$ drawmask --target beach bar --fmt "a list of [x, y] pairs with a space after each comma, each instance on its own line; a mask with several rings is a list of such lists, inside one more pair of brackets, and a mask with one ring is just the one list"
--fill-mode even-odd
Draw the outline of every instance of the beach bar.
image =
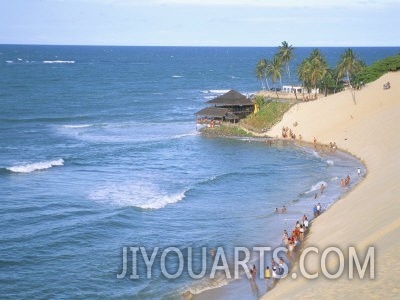
[[205, 103], [211, 105], [197, 112], [196, 113], [196, 119], [198, 124], [208, 124], [212, 125], [219, 124], [223, 122], [228, 122], [235, 123], [241, 119], [246, 117], [254, 111], [254, 104], [251, 99], [240, 93], [234, 90], [230, 90], [230, 91]]

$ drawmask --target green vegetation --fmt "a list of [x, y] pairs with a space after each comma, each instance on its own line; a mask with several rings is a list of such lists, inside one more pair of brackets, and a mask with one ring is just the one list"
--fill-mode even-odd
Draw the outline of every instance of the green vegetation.
[[318, 49], [314, 49], [308, 58], [304, 59], [301, 63], [298, 69], [298, 75], [299, 79], [303, 82], [303, 86], [307, 88], [309, 92], [312, 89], [316, 90], [319, 84], [325, 76], [328, 69], [328, 65], [325, 58]]
[[238, 137], [252, 137], [253, 135], [252, 133], [248, 132], [236, 125], [227, 123], [219, 126], [216, 126], [212, 128], [206, 127], [201, 130], [201, 131], [204, 136], [221, 137], [229, 136]]
[[254, 136], [252, 132], [260, 134], [264, 132], [265, 130], [271, 128], [275, 124], [280, 121], [283, 115], [293, 104], [293, 103], [286, 101], [282, 101], [267, 99], [260, 95], [256, 95], [254, 102], [259, 106], [259, 110], [255, 115], [254, 113], [243, 119], [238, 124], [226, 123], [212, 128], [206, 127], [201, 130], [202, 134], [206, 136], [219, 137], [219, 136], [250, 137]]
[[[329, 68], [326, 59], [317, 47], [311, 52], [310, 56], [304, 59], [299, 65], [297, 69], [298, 79], [306, 90], [309, 93], [318, 89], [324, 92], [325, 96], [330, 93], [335, 93], [344, 89], [344, 80], [349, 87], [353, 87], [353, 83], [357, 85], [357, 76], [365, 67], [364, 63], [359, 59], [352, 49], [348, 48], [341, 56], [341, 59], [336, 68]], [[268, 79], [271, 79], [275, 92], [279, 89], [275, 85], [278, 79], [282, 90], [282, 71], [285, 69], [290, 85], [293, 85], [290, 70], [290, 63], [294, 57], [294, 47], [285, 41], [278, 48], [272, 59], [261, 58], [256, 65], [256, 76], [260, 81], [263, 89], [271, 90], [269, 87]], [[316, 98], [317, 94], [311, 95]], [[276, 96], [279, 98], [278, 91]], [[352, 99], [355, 101], [354, 94]], [[296, 94], [296, 100], [298, 95]]]
[[[286, 67], [286, 73], [288, 77], [291, 86], [292, 85], [293, 87], [293, 83], [291, 78], [290, 65], [289, 66], [290, 61], [294, 58], [294, 49], [292, 45], [290, 45], [285, 41], [283, 41], [281, 45], [281, 46], [278, 47], [278, 51], [277, 55], [282, 62]], [[297, 95], [295, 92], [295, 94], [297, 100]]]
[[240, 121], [240, 125], [246, 128], [255, 132], [261, 133], [263, 130], [271, 128], [274, 124], [280, 121], [283, 115], [283, 114], [294, 104], [288, 101], [281, 101], [268, 99], [267, 102], [264, 97], [260, 95], [255, 97], [255, 104], [259, 105], [260, 109], [258, 113], [249, 115], [248, 117]]
[[362, 70], [365, 66], [365, 65], [362, 61], [357, 59], [356, 56], [352, 50], [349, 47], [341, 57], [341, 60], [338, 65], [337, 68], [339, 78], [343, 78], [344, 74], [345, 76], [346, 74], [347, 84], [351, 89], [350, 89], [352, 96], [354, 104], [356, 104], [355, 93], [355, 91], [351, 83], [352, 76], [353, 76]]
[[384, 59], [377, 61], [370, 66], [365, 68], [355, 75], [354, 80], [359, 84], [364, 83], [368, 83], [374, 81], [383, 75], [388, 72], [395, 71], [400, 71], [400, 54], [397, 55], [384, 58]]
[[[378, 61], [367, 67], [351, 48], [346, 49], [340, 57], [339, 63], [334, 67], [329, 67], [323, 54], [317, 48], [312, 50], [309, 56], [301, 61], [297, 68], [297, 73], [298, 79], [309, 94], [313, 90], [323, 92], [325, 96], [343, 90], [345, 85], [349, 87], [355, 104], [355, 90], [359, 88], [364, 84], [374, 81], [387, 72], [400, 70], [400, 53], [396, 55]], [[293, 86], [290, 70], [290, 63], [294, 57], [294, 52], [295, 48], [287, 42], [283, 41], [271, 59], [263, 58], [258, 61], [256, 65], [256, 76], [260, 80], [263, 91], [264, 89], [279, 91], [275, 84], [279, 81], [282, 89], [282, 72], [285, 71], [289, 83]], [[269, 85], [271, 79], [273, 86], [272, 90]], [[277, 99], [279, 97], [278, 91], [276, 92]]]

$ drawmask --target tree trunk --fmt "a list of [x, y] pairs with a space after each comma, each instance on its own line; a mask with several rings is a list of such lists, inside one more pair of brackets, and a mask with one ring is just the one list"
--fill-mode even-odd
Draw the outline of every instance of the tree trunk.
[[[287, 64], [287, 72], [289, 79], [292, 90], [293, 88], [293, 83], [292, 83], [290, 71], [289, 64]], [[294, 89], [295, 99], [298, 100], [297, 96], [297, 92], [296, 89]]]
[[267, 86], [268, 92], [270, 89], [268, 79], [266, 76], [265, 81]]
[[346, 71], [348, 82], [348, 84], [350, 88], [351, 96], [352, 94], [353, 103], [356, 104], [357, 104], [356, 102], [355, 91], [354, 91], [350, 81], [349, 72], [347, 69]]

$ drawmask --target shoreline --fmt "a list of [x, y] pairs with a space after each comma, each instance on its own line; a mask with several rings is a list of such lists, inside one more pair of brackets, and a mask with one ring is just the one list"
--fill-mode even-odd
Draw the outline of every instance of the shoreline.
[[[325, 143], [329, 143], [329, 138], [340, 142], [339, 149], [360, 160], [367, 171], [364, 179], [356, 187], [335, 202], [327, 212], [314, 220], [309, 234], [302, 247], [315, 246], [322, 249], [334, 246], [344, 249], [353, 246], [364, 254], [367, 248], [372, 247], [378, 248], [374, 253], [375, 263], [372, 269], [375, 278], [351, 279], [344, 277], [333, 280], [321, 276], [313, 280], [302, 277], [289, 276], [275, 288], [261, 298], [264, 299], [277, 299], [311, 297], [336, 297], [346, 294], [346, 298], [363, 296], [369, 298], [374, 295], [380, 299], [397, 295], [399, 291], [396, 285], [396, 277], [392, 274], [400, 274], [395, 254], [400, 246], [399, 238], [400, 219], [396, 210], [398, 206], [395, 198], [399, 191], [399, 186], [396, 181], [400, 167], [396, 158], [397, 150], [400, 145], [396, 137], [399, 127], [400, 105], [398, 101], [400, 78], [400, 71], [386, 74], [356, 94], [358, 103], [354, 106], [350, 101], [350, 96], [347, 91], [315, 101], [290, 110], [279, 123], [268, 132], [275, 136], [281, 127], [298, 122], [303, 139], [312, 145], [315, 136]], [[306, 261], [308, 267], [321, 273], [320, 256]], [[384, 91], [381, 85], [388, 81], [392, 82], [392, 89]], [[329, 266], [338, 267], [338, 261], [332, 258], [326, 261]], [[301, 273], [297, 262], [289, 275]], [[318, 126], [313, 125], [308, 119], [318, 118]], [[322, 115], [315, 117], [313, 111], [317, 111]], [[348, 108], [345, 114], [343, 108]]]
[[[400, 247], [400, 220], [396, 195], [400, 195], [400, 189], [396, 179], [400, 171], [400, 163], [396, 156], [400, 145], [398, 141], [400, 110], [400, 72], [392, 72], [384, 75], [356, 93], [357, 104], [353, 104], [349, 90], [310, 102], [297, 104], [285, 113], [281, 121], [267, 132], [268, 137], [280, 137], [282, 127], [296, 125], [293, 130], [302, 135], [302, 146], [314, 149], [314, 138], [321, 144], [337, 143], [338, 150], [348, 154], [360, 161], [366, 170], [364, 178], [356, 186], [336, 200], [327, 211], [313, 221], [307, 237], [301, 245], [302, 249], [309, 246], [325, 249], [334, 246], [344, 250], [351, 246], [358, 250], [362, 265], [366, 249], [373, 247], [377, 249], [374, 253], [374, 265], [368, 270], [374, 274], [374, 278], [357, 278], [350, 280], [348, 274], [334, 280], [320, 276], [314, 280], [293, 276], [292, 273], [300, 274], [298, 261], [294, 263], [287, 277], [261, 297], [262, 299], [313, 298], [322, 296], [336, 298], [341, 295], [348, 297], [362, 297], [370, 298], [372, 294], [379, 298], [397, 296], [399, 291], [394, 274], [400, 274], [400, 268], [395, 255]], [[307, 267], [321, 275], [321, 252], [305, 262]], [[330, 257], [325, 263], [333, 269], [338, 268], [338, 261]], [[392, 88], [384, 91], [381, 86], [389, 80], [392, 84]], [[215, 291], [214, 295], [224, 297], [226, 294]], [[349, 255], [344, 255], [347, 263]]]
[[[305, 142], [299, 143], [289, 139], [271, 138], [275, 147], [292, 147], [300, 152], [306, 152], [311, 155], [315, 156], [322, 161], [327, 162], [332, 159], [336, 162], [342, 163], [346, 160], [352, 164], [363, 167], [363, 175], [353, 180], [349, 187], [340, 187], [338, 180], [328, 182], [328, 193], [335, 193], [326, 196], [325, 193], [321, 200], [309, 199], [317, 192], [320, 198], [321, 196], [319, 187], [315, 190], [309, 190], [306, 192], [298, 191], [299, 195], [305, 194], [309, 195], [308, 199], [303, 199], [302, 204], [310, 205], [310, 210], [301, 212], [301, 214], [290, 212], [288, 214], [279, 212], [278, 215], [290, 220], [297, 220], [301, 222], [303, 213], [307, 215], [310, 225], [304, 236], [304, 240], [300, 241], [293, 254], [286, 253], [282, 254], [290, 272], [297, 263], [299, 257], [307, 237], [310, 233], [310, 229], [312, 225], [319, 216], [313, 216], [312, 205], [321, 202], [321, 215], [326, 213], [330, 208], [334, 204], [350, 192], [365, 178], [366, 172], [364, 164], [356, 157], [340, 149], [328, 152], [315, 151], [312, 146], [312, 143]], [[237, 279], [233, 280], [229, 280], [226, 284], [216, 287], [212, 287], [197, 294], [193, 294], [188, 290], [181, 295], [181, 299], [195, 299], [199, 300], [206, 299], [234, 298], [241, 294], [242, 298], [246, 294], [245, 299], [258, 299], [268, 294], [271, 290], [275, 289], [279, 282], [285, 279], [277, 280], [274, 282], [270, 281], [266, 289], [265, 282], [263, 277], [264, 269], [257, 270], [257, 278], [250, 280], [244, 275]], [[267, 252], [264, 261], [271, 267], [271, 255], [273, 250], [280, 247], [287, 247], [282, 241], [275, 244], [265, 244], [272, 247], [272, 252]], [[290, 236], [292, 231], [295, 227], [295, 221], [291, 225], [282, 227], [282, 231], [287, 230]], [[260, 143], [265, 143], [265, 138], [255, 137], [253, 139]], [[251, 263], [255, 263], [258, 268], [261, 259]], [[281, 238], [282, 232], [278, 230], [277, 235]], [[316, 185], [325, 180], [321, 179]], [[341, 192], [336, 195], [337, 189]], [[249, 286], [253, 295], [249, 292]], [[328, 197], [325, 201], [323, 197]], [[297, 211], [300, 207], [295, 208]]]

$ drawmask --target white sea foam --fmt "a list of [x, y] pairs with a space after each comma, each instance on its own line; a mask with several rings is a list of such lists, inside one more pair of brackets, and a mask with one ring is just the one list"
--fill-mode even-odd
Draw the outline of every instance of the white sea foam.
[[171, 77], [176, 78], [182, 78], [184, 76], [178, 75], [174, 75]]
[[334, 161], [332, 160], [328, 160], [325, 162], [329, 165], [333, 166], [334, 165]]
[[29, 173], [34, 171], [47, 169], [52, 167], [55, 166], [61, 166], [65, 163], [63, 159], [59, 159], [57, 160], [47, 161], [34, 163], [16, 166], [10, 167], [6, 169], [10, 171], [17, 173]]
[[63, 125], [64, 128], [84, 128], [92, 126], [91, 124], [79, 124], [75, 125]]
[[321, 187], [321, 186], [323, 183], [326, 188], [329, 185], [324, 181], [319, 181], [319, 182], [312, 186], [311, 189], [305, 192], [306, 194], [311, 193], [317, 191], [319, 191]]
[[193, 136], [200, 135], [200, 132], [198, 131], [193, 131], [191, 132], [180, 134], [175, 135], [171, 138], [175, 139], [178, 139], [190, 136]]
[[67, 124], [54, 127], [60, 133], [79, 140], [90, 142], [129, 142], [146, 143], [163, 141], [197, 135], [198, 133], [193, 127], [193, 122], [188, 122], [176, 124], [168, 123], [149, 123], [131, 122], [113, 123], [73, 124]]
[[229, 90], [205, 90], [200, 92], [207, 94], [209, 93], [216, 94], [223, 94], [229, 92]]
[[175, 203], [185, 198], [186, 190], [174, 193], [168, 193], [163, 191], [155, 184], [147, 182], [134, 182], [130, 181], [117, 184], [107, 184], [89, 194], [89, 198], [94, 201], [105, 204], [109, 204], [124, 207], [136, 207], [144, 209], [159, 209], [164, 207], [169, 204]]
[[48, 64], [73, 64], [76, 62], [73, 60], [46, 60], [44, 61], [43, 62], [43, 63]]

